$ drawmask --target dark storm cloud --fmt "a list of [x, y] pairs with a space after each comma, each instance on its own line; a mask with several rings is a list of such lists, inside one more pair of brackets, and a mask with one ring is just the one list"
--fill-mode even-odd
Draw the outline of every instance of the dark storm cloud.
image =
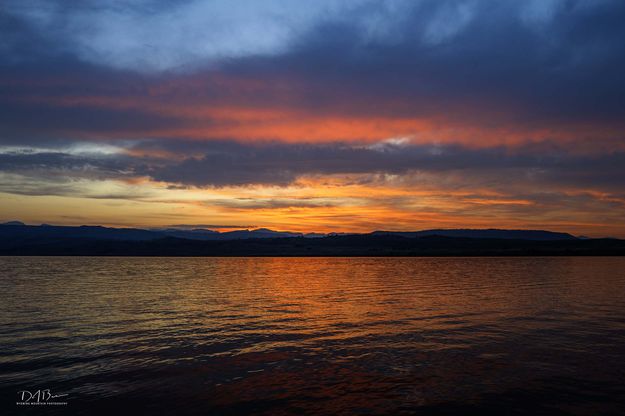
[[309, 208], [332, 207], [337, 205], [337, 202], [328, 198], [321, 198], [302, 197], [298, 198], [241, 198], [219, 199], [212, 199], [205, 204], [211, 206], [220, 206], [240, 210], [274, 209], [291, 208]]
[[449, 172], [465, 172], [491, 181], [565, 185], [583, 188], [616, 189], [622, 186], [625, 175], [625, 152], [589, 156], [574, 154], [562, 147], [551, 147], [549, 155], [542, 154], [533, 147], [511, 151], [505, 148], [472, 149], [460, 146], [421, 146], [390, 142], [385, 142], [367, 146], [357, 146], [346, 144], [289, 144], [281, 143], [247, 144], [228, 142], [174, 142], [163, 140], [135, 144], [131, 152], [158, 151], [168, 152], [172, 149], [201, 156], [187, 156], [180, 160], [165, 158], [133, 156], [129, 154], [105, 154], [78, 152], [27, 152], [10, 151], [0, 154], [0, 172], [46, 177], [52, 176], [85, 178], [116, 179], [145, 176], [174, 185], [208, 187], [259, 185], [289, 185], [301, 177], [315, 175], [351, 175], [384, 174], [403, 175], [412, 172], [444, 173]]
[[88, 131], [100, 134], [114, 133], [120, 131], [131, 132], [136, 131], [140, 132], [145, 128], [173, 127], [181, 123], [173, 117], [161, 116], [156, 117], [141, 111], [133, 110], [80, 108], [74, 107], [70, 109], [46, 105], [25, 105], [18, 103], [0, 103], [0, 134], [7, 138], [0, 143], [18, 142], [19, 143], [30, 142], [31, 139], [43, 141], [51, 131], [60, 136], [64, 130], [69, 128], [76, 131]]
[[[618, 1], [588, 2], [580, 1], [531, 2], [443, 1], [416, 2], [396, 24], [391, 34], [377, 37], [363, 35], [362, 28], [347, 19], [324, 22], [300, 38], [289, 52], [277, 57], [253, 57], [231, 62], [225, 70], [250, 76], [269, 76], [302, 79], [310, 87], [305, 105], [346, 109], [373, 114], [429, 115], [447, 113], [454, 118], [466, 120], [479, 116], [481, 121], [501, 122], [501, 112], [507, 113], [503, 121], [514, 124], [519, 123], [562, 122], [576, 120], [621, 122], [625, 112], [625, 35], [625, 3]], [[360, 12], [365, 15], [376, 14], [374, 4]], [[522, 9], [530, 4], [543, 9], [533, 12]], [[457, 9], [464, 10], [465, 18], [454, 17]], [[386, 100], [402, 105], [384, 105]]]
[[[10, 1], [0, 11], [0, 144], [47, 148], [32, 154], [9, 152], [0, 153], [0, 172], [20, 175], [99, 178], [122, 178], [145, 176], [177, 186], [288, 185], [305, 175], [404, 174], [417, 171], [439, 173], [458, 171], [470, 173], [484, 182], [522, 181], [529, 183], [615, 190], [623, 185], [625, 158], [620, 137], [615, 138], [616, 147], [586, 155], [568, 151], [565, 144], [550, 139], [550, 127], [585, 122], [599, 132], [606, 126], [623, 127], [625, 117], [625, 1], [533, 1], [445, 0], [380, 2], [368, 1], [321, 1], [312, 3], [248, 2], [249, 10], [222, 2], [187, 1], [176, 4], [161, 1], [117, 2], [113, 6], [100, 2]], [[225, 142], [211, 133], [212, 115], [200, 115], [191, 120], [177, 111], [182, 104], [188, 108], [223, 105], [259, 108], [285, 107], [326, 116], [350, 116], [429, 117], [474, 125], [486, 131], [495, 126], [513, 130], [533, 125], [548, 130], [543, 139], [555, 146], [508, 149], [496, 143], [478, 148], [456, 145], [431, 146], [380, 144], [369, 146], [343, 143], [315, 144], [308, 137], [297, 137], [298, 144]], [[113, 140], [142, 140], [139, 144], [122, 144], [134, 151], [167, 151], [171, 159], [130, 155], [122, 152], [106, 156], [69, 153], [62, 150], [71, 142]], [[184, 140], [169, 131], [193, 125], [200, 120], [210, 142]], [[161, 129], [170, 140], [148, 140]], [[239, 84], [257, 80], [261, 86], [247, 90]], [[85, 97], [85, 102], [67, 102], [72, 97]]]
[[108, 178], [118, 176], [120, 177], [128, 173], [127, 170], [134, 163], [129, 163], [128, 159], [109, 156], [96, 156], [80, 155], [58, 152], [43, 152], [39, 153], [21, 152], [9, 152], [5, 153], [0, 153], [0, 172], [17, 173], [33, 172], [36, 175], [45, 176], [54, 173], [63, 173], [67, 175], [82, 176], [87, 176], [91, 173], [96, 173], [104, 178]]
[[[519, 117], [536, 118], [556, 118], [574, 115], [610, 117], [622, 113], [623, 80], [619, 75], [623, 69], [623, 27], [619, 22], [625, 14], [625, 6], [620, 2], [583, 7], [581, 2], [559, 2], [545, 22], [522, 19], [518, 5], [526, 2], [441, 2], [420, 3], [400, 24], [399, 34], [389, 42], [381, 42], [377, 39], [363, 40], [359, 33], [347, 23], [328, 25], [324, 29], [310, 34], [308, 41], [301, 44], [301, 48], [284, 57], [278, 68], [307, 73], [310, 78], [322, 79], [324, 85], [346, 83], [349, 92], [369, 94], [375, 105], [375, 98], [392, 96], [410, 103], [404, 108], [415, 113], [449, 111], [468, 117], [473, 116], [471, 105], [484, 112], [497, 113], [493, 105], [505, 106]], [[428, 40], [427, 29], [438, 14], [445, 10], [466, 3], [471, 17], [455, 31], [453, 19], [449, 35]], [[274, 70], [274, 60], [264, 59], [268, 70]], [[444, 21], [439, 29], [444, 34]]]
[[[191, 157], [169, 164], [149, 167], [143, 173], [159, 181], [197, 186], [221, 186], [257, 184], [272, 185], [287, 185], [304, 175], [366, 174], [373, 173], [401, 175], [410, 172], [419, 171], [439, 173], [454, 171], [475, 172], [495, 180], [512, 182], [517, 181], [542, 182], [573, 186], [584, 186], [614, 189], [622, 186], [622, 179], [625, 175], [625, 152], [617, 152], [590, 156], [571, 153], [563, 147], [552, 149], [548, 155], [537, 153], [535, 147], [511, 151], [503, 147], [480, 149], [472, 149], [460, 146], [421, 146], [398, 144], [387, 142], [364, 147], [344, 144], [289, 144], [277, 143], [257, 145], [227, 142], [197, 143], [187, 143], [197, 153], [203, 147], [203, 156]], [[162, 141], [160, 145], [166, 148], [185, 144]], [[159, 146], [155, 143], [151, 143], [152, 148]]]
[[[266, 81], [273, 86], [257, 94], [229, 96], [228, 86], [220, 88], [199, 77], [197, 85], [181, 99], [191, 102], [220, 104], [224, 98], [253, 106], [289, 105], [306, 110], [335, 114], [419, 116], [442, 116], [458, 121], [510, 126], [578, 122], [623, 125], [625, 105], [625, 3], [619, 0], [591, 1], [580, 0], [505, 2], [486, 0], [445, 0], [378, 2], [354, 0], [292, 5], [276, 2], [250, 2], [248, 15], [222, 2], [186, 1], [174, 7], [157, 1], [117, 2], [114, 7], [95, 2], [10, 2], [1, 14], [1, 77], [18, 76], [31, 80], [64, 75], [73, 82], [55, 86], [3, 85], [3, 131], [14, 136], [31, 119], [40, 131], [87, 130], [105, 133], [180, 126], [184, 122], [171, 115], [149, 113], [149, 109], [53, 108], [49, 105], [16, 103], [16, 98], [36, 92], [54, 96], [84, 94], [149, 98], [148, 89], [164, 79], [183, 80], [210, 69], [210, 73]], [[230, 38], [220, 30], [230, 24], [242, 30], [229, 30]], [[264, 28], [253, 36], [248, 33], [257, 26]], [[26, 133], [37, 136], [31, 127]]]

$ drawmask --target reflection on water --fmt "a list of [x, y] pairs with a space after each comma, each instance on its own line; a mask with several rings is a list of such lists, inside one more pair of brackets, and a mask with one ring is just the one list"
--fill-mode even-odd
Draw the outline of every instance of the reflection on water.
[[169, 414], [525, 414], [625, 414], [625, 258], [10, 258], [0, 258], [0, 382], [3, 414], [24, 413], [15, 403], [18, 391], [49, 388], [54, 392], [67, 393], [67, 407], [44, 409], [59, 414], [109, 414], [114, 411]]

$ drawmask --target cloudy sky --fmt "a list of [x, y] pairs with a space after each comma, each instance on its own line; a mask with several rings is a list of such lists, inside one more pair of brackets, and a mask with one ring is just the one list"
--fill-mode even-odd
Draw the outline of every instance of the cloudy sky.
[[176, 224], [208, 224], [226, 229], [244, 225], [296, 231], [362, 231], [460, 227], [541, 228], [594, 236], [625, 236], [625, 2], [618, 0], [388, 0], [189, 0], [173, 2], [162, 0], [3, 0], [0, 9], [0, 220], [21, 220], [29, 223], [94, 224], [149, 227]]

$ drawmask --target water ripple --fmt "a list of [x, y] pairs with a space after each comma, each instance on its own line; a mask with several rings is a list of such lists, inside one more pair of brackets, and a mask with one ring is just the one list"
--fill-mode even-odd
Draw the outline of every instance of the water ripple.
[[114, 412], [149, 414], [499, 414], [625, 414], [625, 259], [615, 258], [71, 258], [0, 257], [0, 346], [0, 389], [10, 404], [20, 389], [47, 388], [69, 394], [67, 409], [45, 409], [60, 414], [110, 414]]

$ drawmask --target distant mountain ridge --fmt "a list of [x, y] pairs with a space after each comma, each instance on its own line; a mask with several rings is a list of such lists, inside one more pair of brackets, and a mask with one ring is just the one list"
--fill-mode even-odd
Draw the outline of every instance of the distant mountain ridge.
[[205, 229], [177, 229], [171, 228], [159, 229], [117, 228], [98, 226], [59, 226], [44, 224], [38, 226], [22, 224], [18, 220], [0, 224], [0, 238], [4, 237], [15, 239], [34, 239], [38, 238], [49, 239], [86, 238], [90, 239], [105, 240], [148, 241], [169, 237], [196, 240], [227, 240], [271, 238], [301, 237], [305, 234], [298, 233], [275, 231], [263, 228], [252, 230], [238, 230], [226, 232], [221, 232]]
[[538, 230], [505, 230], [497, 229], [475, 230], [461, 229], [429, 230], [410, 232], [378, 231], [366, 234], [333, 233], [329, 234], [311, 233], [307, 234], [259, 229], [221, 232], [205, 229], [183, 229], [169, 228], [161, 229], [109, 228], [101, 226], [84, 226], [24, 225], [16, 221], [0, 225], [0, 256], [19, 256], [39, 255], [54, 256], [299, 256], [489, 256], [602, 255], [625, 256], [625, 240], [613, 239], [593, 239], [577, 238], [569, 234]]
[[265, 228], [250, 230], [238, 230], [223, 232], [206, 229], [184, 229], [174, 228], [152, 229], [128, 228], [115, 228], [99, 226], [58, 226], [43, 224], [39, 226], [27, 225], [19, 221], [11, 221], [0, 225], [0, 236], [15, 239], [34, 239], [38, 238], [49, 239], [83, 238], [105, 240], [149, 241], [169, 237], [196, 240], [214, 240], [218, 241], [273, 238], [321, 238], [340, 235], [352, 235], [393, 236], [409, 238], [420, 238], [432, 236], [459, 238], [492, 239], [507, 239], [541, 241], [572, 240], [578, 239], [571, 234], [541, 230], [472, 229], [436, 229], [406, 232], [390, 231], [375, 231], [371, 233], [360, 234], [338, 233], [303, 233], [284, 231], [276, 231]]
[[[4, 235], [0, 236], [0, 256], [155, 256], [188, 257], [239, 256], [243, 257], [276, 256], [310, 257], [319, 256], [349, 257], [358, 256], [374, 257], [421, 256], [608, 256], [625, 256], [625, 240], [611, 239], [581, 239], [536, 241], [508, 239], [448, 237], [433, 235], [416, 238], [393, 235], [352, 234], [312, 238], [262, 238], [215, 240], [200, 240], [166, 237], [148, 240], [122, 240], [72, 237], [40, 238], [8, 238]], [[20, 228], [13, 226], [0, 226], [0, 233], [7, 228]]]
[[429, 236], [437, 236], [463, 238], [494, 239], [510, 239], [540, 241], [567, 240], [573, 240], [578, 238], [568, 233], [555, 232], [542, 230], [518, 230], [496, 229], [433, 229], [413, 232], [400, 232], [378, 231], [371, 233], [373, 235], [394, 235], [415, 238], [419, 238]]

